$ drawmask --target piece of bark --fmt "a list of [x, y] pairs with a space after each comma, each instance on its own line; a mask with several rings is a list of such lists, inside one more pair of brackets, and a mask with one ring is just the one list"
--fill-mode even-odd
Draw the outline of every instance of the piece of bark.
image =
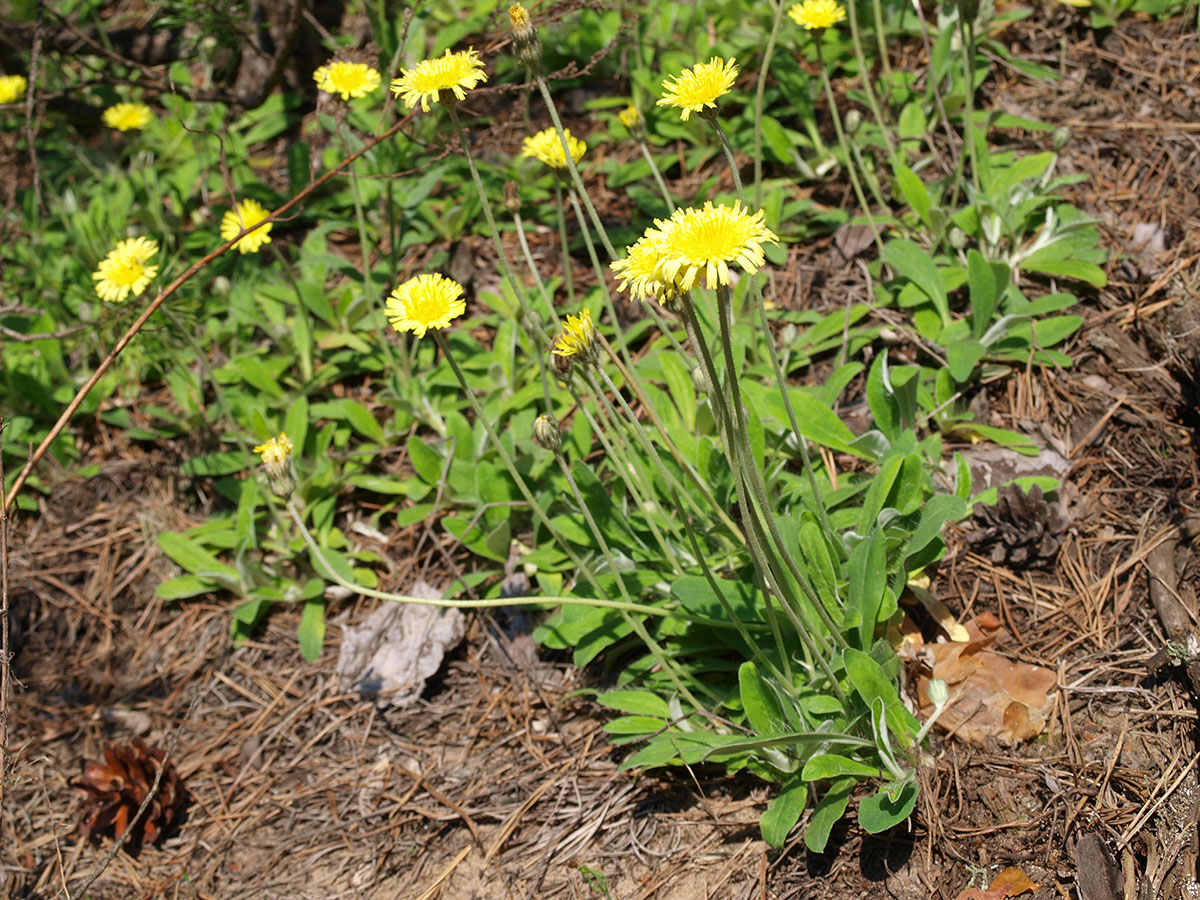
[[1085, 835], [1078, 841], [1075, 852], [1076, 866], [1076, 881], [1080, 900], [1122, 900], [1122, 878], [1115, 862], [1101, 838], [1094, 833]]

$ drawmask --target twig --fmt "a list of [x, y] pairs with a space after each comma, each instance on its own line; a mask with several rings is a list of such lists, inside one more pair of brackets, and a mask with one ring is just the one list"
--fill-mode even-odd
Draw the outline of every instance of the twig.
[[40, 173], [36, 149], [36, 139], [37, 124], [34, 117], [35, 96], [37, 88], [39, 59], [41, 46], [44, 9], [44, 0], [38, 0], [35, 30], [31, 50], [28, 84], [25, 102], [26, 112], [25, 129], [28, 152], [32, 169], [32, 189], [40, 213], [45, 216], [46, 208], [41, 194]]
[[[5, 792], [8, 776], [9, 704], [10, 646], [8, 580], [8, 519], [6, 506], [0, 506], [0, 836], [4, 833], [3, 820]], [[0, 486], [4, 483], [3, 453], [0, 447]], [[0, 417], [0, 444], [2, 444], [3, 433], [6, 422]]]
[[368, 142], [357, 152], [349, 156], [322, 176], [308, 185], [262, 221], [244, 230], [188, 268], [153, 299], [116, 343], [113, 348], [73, 398], [47, 435], [30, 456], [5, 497], [2, 505], [5, 510], [10, 506], [34, 467], [65, 427], [88, 394], [113, 364], [119, 355], [158, 308], [184, 284], [214, 260], [226, 253], [245, 235], [268, 223], [272, 223], [326, 182], [349, 167], [355, 160], [398, 132], [412, 116], [411, 112], [376, 138]]

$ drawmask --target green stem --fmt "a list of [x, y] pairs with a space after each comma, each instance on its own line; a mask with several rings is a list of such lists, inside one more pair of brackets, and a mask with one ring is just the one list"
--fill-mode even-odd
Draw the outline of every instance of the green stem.
[[[895, 149], [890, 131], [884, 121], [875, 92], [871, 75], [864, 55], [858, 24], [856, 6], [857, 0], [847, 0], [846, 5], [849, 15], [851, 36], [867, 101], [877, 125], [887, 145], [889, 157], [895, 157]], [[821, 41], [818, 37], [818, 46]]]
[[785, 14], [785, 0], [777, 0], [770, 34], [766, 46], [757, 79], [754, 110], [754, 209], [760, 209], [762, 204], [762, 120], [766, 79], [770, 62], [772, 58], [780, 27]]
[[673, 213], [676, 209], [676, 205], [670, 193], [659, 169], [653, 158], [646, 140], [642, 139], [638, 143], [644, 158], [647, 162], [651, 172], [668, 207], [669, 212]]
[[564, 283], [568, 299], [572, 307], [577, 304], [574, 287], [573, 268], [569, 251], [569, 244], [566, 226], [565, 207], [561, 184], [556, 176], [554, 185], [555, 193], [557, 221], [564, 274]]
[[535, 73], [535, 80], [562, 145], [565, 159], [573, 184], [583, 200], [592, 223], [610, 259], [615, 260], [617, 255], [583, 183], [571, 152], [559, 117], [544, 77], [539, 73]]

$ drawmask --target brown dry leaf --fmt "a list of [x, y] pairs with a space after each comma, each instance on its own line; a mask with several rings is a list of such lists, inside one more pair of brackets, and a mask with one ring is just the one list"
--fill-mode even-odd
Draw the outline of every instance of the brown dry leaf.
[[984, 614], [966, 625], [970, 640], [964, 643], [941, 643], [926, 647], [934, 659], [932, 675], [918, 679], [918, 694], [923, 711], [928, 715], [933, 711], [926, 688], [930, 678], [942, 678], [951, 690], [951, 701], [938, 720], [938, 725], [967, 741], [982, 742], [991, 735], [1011, 744], [1034, 737], [1043, 730], [1054, 700], [1055, 672], [1046, 668], [1009, 660], [989, 648], [1000, 631], [1000, 622], [993, 616]]
[[1040, 884], [1034, 882], [1019, 868], [1009, 867], [995, 876], [987, 890], [976, 888], [969, 888], [964, 890], [957, 896], [955, 900], [1004, 900], [1028, 892], [1034, 892], [1040, 888]]

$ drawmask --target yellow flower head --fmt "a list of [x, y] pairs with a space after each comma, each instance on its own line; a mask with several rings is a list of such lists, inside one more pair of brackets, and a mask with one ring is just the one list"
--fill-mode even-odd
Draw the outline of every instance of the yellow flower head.
[[[255, 200], [248, 198], [238, 203], [234, 209], [226, 212], [221, 220], [220, 235], [223, 240], [228, 241], [233, 239], [245, 228], [249, 228], [261, 222], [268, 217], [268, 211]], [[233, 246], [243, 254], [257, 252], [263, 245], [271, 242], [270, 232], [274, 223], [268, 222], [239, 239]]]
[[[522, 156], [536, 159], [557, 170], [565, 170], [567, 166], [563, 145], [555, 128], [550, 127], [524, 139]], [[577, 164], [587, 149], [586, 143], [572, 136], [569, 129], [563, 129], [573, 159]]]
[[703, 275], [705, 285], [708, 289], [730, 284], [729, 263], [737, 263], [747, 274], [753, 274], [764, 262], [762, 243], [778, 243], [777, 237], [764, 223], [762, 210], [750, 216], [737, 201], [733, 206], [714, 206], [710, 201], [700, 210], [690, 208], [677, 210], [668, 221], [656, 220], [656, 229], [647, 230], [646, 237], [661, 242], [661, 256], [655, 276], [662, 283], [676, 285], [680, 291], [691, 291]]
[[466, 51], [452, 52], [448, 50], [444, 56], [422, 61], [413, 69], [401, 69], [401, 77], [391, 81], [391, 91], [402, 98], [407, 108], [412, 109], [420, 100], [422, 111], [428, 112], [430, 100], [439, 101], [439, 91], [450, 90], [458, 101], [465, 99], [465, 91], [475, 88], [478, 84], [487, 80], [480, 57], [472, 48]]
[[514, 36], [517, 40], [528, 40], [532, 33], [532, 26], [528, 12], [522, 4], [514, 2], [507, 11]]
[[438, 274], [422, 274], [406, 281], [393, 290], [386, 302], [386, 313], [395, 331], [402, 332], [412, 331], [419, 339], [423, 337], [428, 329], [442, 329], [448, 327], [452, 320], [465, 313], [465, 303], [462, 299], [463, 287], [457, 282]]
[[261, 456], [262, 464], [266, 467], [279, 467], [285, 465], [290, 457], [293, 447], [292, 441], [286, 434], [281, 432], [278, 436], [271, 438], [264, 444], [254, 447], [253, 451]]
[[807, 30], [822, 29], [828, 28], [845, 19], [846, 15], [845, 10], [836, 0], [804, 0], [793, 5], [788, 11], [788, 15], [794, 22]]
[[644, 120], [638, 108], [631, 103], [626, 109], [621, 111], [618, 115], [620, 121], [630, 133], [634, 133], [644, 125]]
[[553, 343], [553, 355], [560, 357], [579, 356], [584, 362], [593, 363], [598, 359], [597, 337], [593, 319], [589, 309], [585, 308], [579, 316], [568, 315], [563, 323], [562, 330]]
[[335, 61], [317, 69], [313, 74], [313, 78], [320, 90], [333, 94], [340, 94], [343, 100], [362, 97], [376, 90], [381, 82], [380, 73], [375, 69], [362, 63], [343, 61]]
[[612, 262], [610, 266], [619, 281], [619, 290], [629, 292], [631, 300], [657, 299], [661, 304], [669, 303], [680, 292], [676, 283], [659, 280], [660, 264], [664, 258], [665, 246], [657, 232], [648, 231], [645, 235], [627, 249], [626, 257]]
[[16, 103], [26, 94], [27, 86], [27, 79], [21, 75], [0, 76], [0, 104]]
[[96, 271], [92, 275], [98, 295], [106, 302], [122, 302], [130, 295], [139, 296], [157, 275], [158, 267], [145, 263], [158, 252], [158, 244], [153, 240], [141, 236], [120, 241], [99, 264]]
[[684, 71], [678, 75], [663, 82], [663, 96], [657, 101], [657, 105], [681, 108], [681, 119], [686, 122], [692, 112], [702, 112], [706, 109], [715, 109], [717, 100], [732, 89], [738, 73], [736, 60], [715, 57], [708, 63], [702, 63]]
[[107, 108], [102, 115], [102, 119], [105, 125], [123, 132], [130, 130], [143, 130], [151, 121], [153, 116], [150, 108], [146, 104], [122, 102]]

